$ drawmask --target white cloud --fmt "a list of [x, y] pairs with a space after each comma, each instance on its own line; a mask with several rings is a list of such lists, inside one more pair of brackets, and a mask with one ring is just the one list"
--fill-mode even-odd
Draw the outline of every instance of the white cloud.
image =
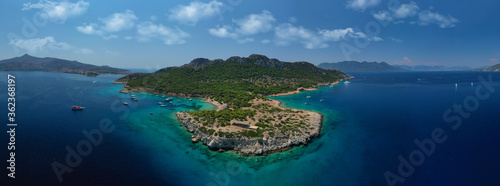
[[392, 9], [390, 10], [393, 12], [393, 16], [397, 18], [403, 18], [415, 16], [418, 12], [419, 8], [417, 4], [413, 1], [407, 4], [401, 4], [398, 8]]
[[238, 38], [238, 34], [234, 33], [234, 31], [232, 27], [225, 25], [221, 26], [217, 26], [217, 28], [213, 28], [209, 29], [209, 33], [217, 37], [224, 38], [230, 38], [234, 39]]
[[419, 24], [422, 25], [436, 24], [437, 25], [441, 28], [451, 28], [456, 26], [455, 24], [459, 22], [458, 20], [450, 15], [445, 16], [438, 13], [435, 13], [428, 10], [424, 11], [419, 13]]
[[270, 40], [264, 39], [266, 40], [261, 40], [262, 45], [263, 44], [267, 44], [270, 43]]
[[132, 40], [134, 38], [131, 36], [127, 36], [122, 39], [128, 40]]
[[396, 43], [400, 43], [405, 42], [403, 40], [399, 39], [389, 36], [388, 38], [387, 36], [388, 39]]
[[9, 44], [19, 48], [27, 51], [30, 53], [35, 53], [49, 49], [50, 50], [66, 50], [70, 48], [70, 45], [66, 43], [60, 42], [56, 42], [54, 38], [51, 36], [47, 36], [49, 37], [42, 38], [22, 39], [16, 39], [10, 40]]
[[10, 40], [9, 44], [14, 46], [20, 49], [25, 50], [29, 53], [35, 53], [44, 51], [49, 50], [73, 50], [74, 53], [83, 54], [90, 54], [94, 53], [91, 49], [74, 47], [64, 42], [57, 42], [52, 36], [48, 36], [44, 38], [21, 39], [14, 39]]
[[418, 5], [414, 2], [413, 1], [407, 4], [402, 4], [399, 6], [395, 8], [389, 8], [390, 12], [385, 10], [382, 10], [376, 13], [372, 13], [372, 16], [376, 19], [380, 21], [386, 22], [390, 22], [394, 21], [395, 24], [401, 23], [405, 21], [400, 20], [408, 17], [412, 17], [416, 15], [417, 15], [419, 9]]
[[140, 41], [145, 42], [149, 41], [150, 39], [157, 38], [163, 40], [166, 45], [171, 45], [182, 44], [186, 42], [185, 39], [190, 37], [191, 36], [187, 33], [183, 31], [178, 28], [169, 28], [164, 26], [160, 24], [157, 25], [153, 23], [148, 21], [141, 24], [137, 26], [137, 31], [138, 35], [137, 39]]
[[275, 38], [276, 36], [275, 43], [278, 45], [288, 45], [292, 42], [299, 42], [303, 44], [305, 48], [310, 49], [323, 48], [328, 47], [324, 40], [315, 33], [309, 30], [302, 27], [297, 27], [292, 25], [288, 23], [284, 23], [275, 28]]
[[41, 16], [53, 22], [59, 23], [63, 23], [69, 18], [78, 16], [84, 14], [87, 10], [89, 6], [89, 3], [81, 0], [75, 3], [65, 1], [61, 2], [54, 2], [46, 0], [41, 0], [37, 3], [24, 3], [22, 10], [41, 9]]
[[102, 37], [102, 38], [106, 40], [118, 38], [119, 36], [115, 34], [110, 33], [115, 33], [124, 30], [132, 29], [135, 25], [135, 21], [139, 18], [137, 18], [132, 10], [126, 10], [122, 13], [115, 13], [108, 16], [104, 18], [98, 18], [100, 24], [94, 23], [86, 24], [86, 23], [81, 26], [77, 26], [76, 28], [79, 32], [90, 35], [98, 35]]
[[393, 19], [392, 15], [387, 11], [386, 10], [382, 10], [377, 13], [373, 13], [372, 16], [376, 19], [383, 22], [391, 22]]
[[253, 35], [262, 32], [266, 32], [272, 29], [273, 25], [273, 24], [276, 20], [270, 12], [266, 10], [265, 10], [261, 12], [263, 13], [257, 14], [251, 14], [239, 20], [233, 20], [239, 27], [236, 31], [241, 34], [244, 35]]
[[92, 24], [93, 23], [89, 24], [85, 24], [82, 26], [78, 26], [77, 29], [79, 32], [90, 35], [101, 35], [102, 33], [102, 31], [97, 29], [98, 25], [96, 24]]
[[368, 8], [374, 7], [378, 5], [381, 1], [382, 0], [348, 0], [346, 7], [357, 11], [364, 11]]
[[278, 45], [288, 45], [293, 42], [298, 42], [303, 44], [305, 48], [310, 49], [324, 48], [329, 46], [327, 42], [336, 42], [341, 40], [358, 39], [365, 39], [371, 41], [383, 41], [383, 39], [377, 36], [373, 37], [368, 36], [362, 32], [357, 32], [350, 28], [329, 30], [323, 29], [316, 32], [304, 28], [300, 26], [298, 27], [293, 25], [289, 23], [284, 23], [275, 28], [275, 40], [274, 42]]
[[171, 14], [169, 17], [170, 20], [174, 20], [179, 22], [183, 24], [194, 26], [200, 20], [206, 18], [212, 17], [219, 14], [221, 11], [224, 3], [214, 0], [207, 3], [199, 2], [195, 1], [186, 6], [187, 5], [180, 5], [175, 8], [171, 10]]
[[[395, 8], [390, 8], [389, 11], [383, 10], [376, 13], [372, 13], [372, 16], [376, 19], [383, 22], [391, 22], [394, 24], [404, 23], [405, 21], [403, 19], [411, 17], [418, 15], [418, 23], [421, 25], [437, 24], [441, 28], [448, 28], [455, 27], [455, 24], [459, 22], [458, 20], [450, 15], [446, 16], [438, 13], [427, 10], [419, 12], [419, 6], [415, 2], [411, 1], [407, 4], [402, 4]], [[409, 24], [416, 24], [416, 21], [410, 21]]]
[[107, 17], [98, 19], [102, 24], [101, 29], [108, 32], [116, 32], [133, 28], [135, 23], [134, 23], [137, 19], [133, 11], [129, 10], [124, 11], [126, 12], [120, 13], [115, 13]]

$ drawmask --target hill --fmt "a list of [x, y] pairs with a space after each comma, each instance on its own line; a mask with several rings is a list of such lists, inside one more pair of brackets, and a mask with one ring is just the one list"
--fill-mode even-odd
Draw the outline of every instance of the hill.
[[321, 63], [318, 67], [326, 69], [336, 69], [349, 72], [349, 71], [353, 72], [360, 71], [405, 71], [405, 70], [398, 67], [395, 67], [388, 64], [384, 62], [368, 62], [348, 61], [342, 61], [344, 62], [330, 63]]
[[105, 66], [99, 66], [88, 64], [81, 63], [77, 61], [71, 61], [62, 59], [46, 57], [44, 58], [40, 58], [32, 56], [26, 54], [19, 57], [15, 57], [10, 59], [0, 60], [0, 71], [53, 71], [58, 72], [79, 74], [91, 76], [96, 76], [100, 74], [105, 74], [109, 73], [114, 74], [122, 74], [129, 70], [127, 70]]
[[481, 71], [496, 71], [496, 72], [500, 71], [500, 64], [496, 64], [496, 65], [491, 66], [484, 69]]
[[219, 59], [211, 60], [204, 58], [198, 58], [193, 60], [188, 64], [178, 67], [169, 67], [150, 74], [133, 74], [116, 80], [116, 82], [128, 83], [125, 86], [130, 89], [141, 89], [153, 92], [180, 94], [192, 97], [194, 96], [212, 98], [216, 101], [225, 103], [229, 106], [241, 107], [242, 106], [249, 106], [248, 101], [261, 96], [283, 93], [297, 90], [299, 88], [308, 88], [332, 83], [350, 77], [339, 70], [327, 70], [319, 68], [308, 62], [297, 62], [293, 63], [280, 61], [276, 59], [270, 59], [266, 56], [253, 54], [247, 58], [243, 57], [232, 57], [226, 60]]

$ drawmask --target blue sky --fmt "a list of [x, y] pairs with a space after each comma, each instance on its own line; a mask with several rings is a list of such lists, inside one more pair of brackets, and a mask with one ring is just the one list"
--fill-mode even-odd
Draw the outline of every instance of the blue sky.
[[199, 57], [227, 59], [232, 56], [246, 56], [255, 53], [286, 61], [307, 61], [315, 64], [348, 60], [369, 61], [383, 61], [393, 64], [416, 65], [477, 66], [489, 66], [500, 62], [500, 1], [461, 1], [443, 0], [439, 1], [357, 0], [311, 1], [218, 0], [182, 1], [178, 0], [162, 1], [105, 1], [89, 0], [69, 1], [47, 0], [0, 1], [0, 16], [2, 25], [0, 32], [0, 58], [4, 59], [22, 55], [26, 53], [40, 57], [48, 56], [80, 61], [86, 63], [128, 68], [143, 68], [154, 69], [169, 66], [179, 66]]

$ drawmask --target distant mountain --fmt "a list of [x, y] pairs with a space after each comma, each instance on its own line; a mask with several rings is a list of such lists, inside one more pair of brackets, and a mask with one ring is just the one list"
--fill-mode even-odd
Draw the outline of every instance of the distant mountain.
[[483, 69], [480, 69], [480, 71], [496, 71], [496, 72], [500, 71], [500, 64], [497, 64]]
[[413, 66], [403, 65], [395, 65], [393, 66], [398, 67], [406, 70], [415, 71], [458, 71], [469, 70], [473, 69], [472, 67], [464, 66], [454, 66], [450, 67], [442, 66], [434, 65], [436, 66], [422, 65]]
[[341, 71], [353, 72], [358, 71], [405, 71], [405, 70], [398, 67], [392, 66], [384, 62], [367, 62], [347, 61], [342, 61], [344, 62], [330, 63], [321, 63], [318, 67], [326, 69], [337, 69]]
[[100, 74], [125, 74], [128, 70], [110, 67], [105, 65], [103, 66], [99, 66], [88, 64], [81, 63], [77, 61], [71, 61], [62, 59], [46, 57], [44, 58], [40, 58], [32, 56], [26, 54], [19, 57], [15, 57], [10, 59], [0, 60], [0, 71], [53, 71], [58, 72], [79, 74], [91, 76], [96, 76]]

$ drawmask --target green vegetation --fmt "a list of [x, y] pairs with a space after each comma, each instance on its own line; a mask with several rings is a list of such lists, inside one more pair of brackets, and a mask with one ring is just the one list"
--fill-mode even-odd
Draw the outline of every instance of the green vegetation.
[[265, 98], [262, 96], [293, 91], [300, 87], [308, 88], [323, 83], [331, 83], [343, 78], [347, 77], [347, 75], [337, 70], [329, 70], [321, 69], [307, 62], [298, 62], [294, 63], [282, 62], [259, 55], [252, 55], [248, 58], [232, 57], [225, 61], [221, 60], [196, 59], [189, 64], [179, 67], [174, 67], [163, 69], [154, 73], [136, 75], [133, 77], [124, 77], [124, 79], [129, 79], [127, 86], [131, 88], [146, 88], [171, 93], [179, 93], [195, 95], [212, 98], [219, 102], [228, 104], [229, 107], [235, 108], [252, 106], [247, 102], [256, 98]]

